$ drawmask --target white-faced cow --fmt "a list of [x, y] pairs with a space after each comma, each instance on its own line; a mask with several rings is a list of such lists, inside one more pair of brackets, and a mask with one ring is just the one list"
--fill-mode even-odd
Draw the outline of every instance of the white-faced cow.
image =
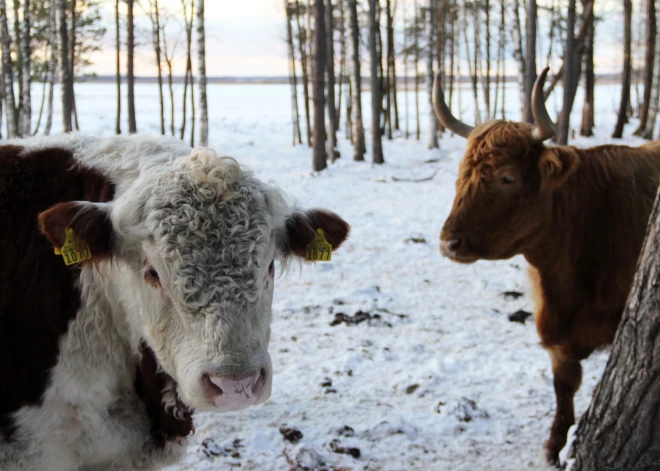
[[[192, 411], [225, 411], [239, 409], [265, 401], [271, 393], [272, 371], [268, 350], [275, 260], [304, 255], [318, 228], [324, 230], [327, 241], [337, 248], [348, 235], [349, 227], [339, 216], [324, 210], [296, 211], [280, 191], [263, 183], [232, 159], [206, 149], [193, 150], [174, 138], [133, 136], [98, 139], [73, 135], [8, 142], [0, 147], [0, 470], [57, 471], [112, 469], [153, 469], [175, 462], [185, 451], [186, 437], [193, 432]], [[86, 255], [86, 243], [92, 258], [75, 265], [65, 266], [63, 254]], [[74, 250], [58, 255], [71, 232]]]
[[543, 86], [548, 68], [537, 78], [532, 97], [536, 127], [526, 123], [493, 120], [474, 128], [454, 118], [445, 104], [441, 88], [436, 80], [434, 103], [438, 118], [447, 128], [468, 139], [466, 152], [460, 164], [453, 207], [440, 235], [441, 253], [457, 262], [470, 263], [480, 259], [500, 260], [522, 253], [531, 266], [530, 272], [537, 303], [535, 321], [542, 343], [551, 357], [557, 408], [546, 450], [547, 460], [554, 461], [565, 443], [568, 429], [574, 422], [573, 398], [581, 382], [581, 361], [595, 349], [612, 341], [619, 323], [630, 287], [660, 178], [660, 141], [637, 148], [609, 145], [585, 149], [566, 146], [545, 146], [543, 142], [554, 134], [554, 126], [544, 105]]

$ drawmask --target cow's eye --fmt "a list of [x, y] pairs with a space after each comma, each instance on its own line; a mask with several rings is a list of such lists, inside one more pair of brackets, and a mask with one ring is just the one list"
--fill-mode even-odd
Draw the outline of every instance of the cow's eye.
[[145, 271], [144, 277], [146, 282], [155, 287], [161, 287], [161, 283], [160, 278], [158, 273], [153, 267], [149, 266]]
[[269, 266], [268, 269], [268, 275], [271, 277], [273, 277], [275, 273], [275, 268], [274, 261], [272, 261]]
[[507, 175], [505, 175], [501, 177], [501, 183], [507, 185], [512, 184], [515, 182], [515, 178], [512, 178], [514, 177]]

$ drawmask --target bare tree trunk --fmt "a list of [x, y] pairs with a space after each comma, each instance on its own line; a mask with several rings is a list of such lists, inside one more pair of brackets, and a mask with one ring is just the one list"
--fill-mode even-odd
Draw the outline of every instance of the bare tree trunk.
[[419, 65], [420, 55], [419, 39], [418, 35], [420, 14], [417, 2], [417, 0], [414, 0], [414, 35], [413, 39], [414, 43], [414, 68], [415, 82], [414, 86], [415, 92], [416, 128], [416, 140], [420, 140], [421, 129], [420, 122], [419, 93], [419, 80], [420, 82]]
[[[468, 34], [467, 28], [464, 28], [464, 37], [469, 76], [472, 87], [473, 97], [475, 109], [474, 117], [474, 121], [477, 126], [481, 123], [481, 119], [478, 96], [478, 82], [476, 66], [477, 68], [477, 51], [475, 46], [474, 55], [472, 59], [470, 52]], [[465, 24], [468, 24], [467, 11], [464, 10], [464, 16]]]
[[449, 93], [449, 106], [451, 110], [454, 91], [455, 75], [455, 54], [457, 50], [455, 43], [458, 38], [456, 36], [456, 19], [457, 9], [456, 0], [452, 0], [450, 4], [450, 36], [451, 40], [450, 47], [450, 70]]
[[0, 0], [0, 16], [1, 30], [2, 52], [2, 64], [4, 83], [4, 90], [6, 106], [5, 107], [7, 123], [7, 138], [18, 137], [18, 117], [16, 107], [13, 84], [14, 80], [13, 75], [13, 70], [11, 58], [11, 38], [9, 33], [7, 13], [5, 0]]
[[128, 35], [127, 46], [127, 78], [128, 100], [128, 111], [129, 133], [133, 134], [137, 132], [135, 109], [135, 98], [134, 87], [135, 83], [134, 78], [134, 51], [135, 47], [134, 34], [134, 0], [126, 0], [128, 8], [127, 17], [127, 31]]
[[392, 111], [389, 115], [393, 117], [394, 130], [400, 130], [397, 94], [396, 61], [395, 44], [394, 23], [395, 7], [393, 8], [388, 8], [387, 34], [388, 60], [388, 68], [390, 72], [389, 86], [389, 90], [391, 94], [391, 98], [390, 102], [392, 107]]
[[644, 91], [643, 102], [640, 111], [640, 122], [638, 127], [635, 132], [635, 135], [640, 135], [645, 131], [649, 110], [653, 85], [655, 54], [657, 27], [656, 7], [655, 0], [647, 0], [647, 28], [645, 54], [644, 85]]
[[13, 19], [14, 33], [14, 41], [16, 52], [16, 62], [15, 66], [16, 80], [18, 87], [18, 93], [17, 97], [18, 101], [17, 108], [17, 136], [23, 136], [23, 101], [24, 97], [23, 84], [23, 72], [22, 55], [20, 50], [23, 44], [20, 23], [20, 15], [21, 5], [20, 0], [12, 0], [14, 15]]
[[635, 277], [604, 373], [594, 392], [590, 407], [579, 422], [572, 448], [572, 454], [575, 461], [571, 469], [575, 471], [634, 469], [656, 470], [660, 464], [660, 420], [660, 340], [660, 292], [657, 288], [660, 283], [660, 198], [656, 197]]
[[486, 21], [485, 22], [486, 55], [484, 79], [484, 94], [486, 114], [486, 119], [491, 119], [491, 87], [490, 89], [491, 81], [491, 46], [490, 23], [490, 0], [485, 0], [484, 4]]
[[32, 116], [31, 103], [31, 34], [30, 7], [30, 0], [24, 0], [23, 5], [23, 35], [21, 47], [23, 86], [23, 123], [22, 127], [24, 135], [28, 136], [31, 135], [31, 120]]
[[369, 0], [369, 45], [371, 64], [372, 124], [371, 135], [372, 133], [372, 159], [373, 163], [380, 164], [384, 163], [382, 148], [380, 125], [381, 108], [380, 83], [378, 75], [378, 66], [377, 33], [379, 26], [376, 19], [377, 0]]
[[166, 24], [162, 24], [161, 27], [161, 35], [163, 43], [163, 56], [167, 66], [168, 72], [168, 84], [170, 100], [170, 134], [175, 137], [175, 106], [173, 84], [173, 62], [178, 42], [178, 37], [171, 50], [168, 47]]
[[292, 17], [293, 12], [287, 0], [285, 0], [285, 6], [287, 17], [287, 38], [289, 69], [289, 76], [291, 88], [292, 126], [293, 133], [292, 138], [292, 143], [294, 147], [297, 141], [302, 144], [298, 112], [297, 85], [297, 80], [295, 58], [295, 50], [293, 42]]
[[426, 79], [429, 108], [428, 114], [429, 122], [429, 132], [427, 148], [429, 149], [438, 148], [438, 124], [437, 119], [433, 110], [432, 97], [433, 92], [434, 70], [434, 65], [433, 61], [435, 53], [436, 24], [435, 1], [429, 0], [427, 7], [428, 20], [427, 49], [427, 75]]
[[[190, 15], [188, 15], [188, 0], [181, 0], [184, 17], [184, 21], [186, 37], [186, 72], [184, 78], [184, 84], [182, 106], [182, 123], [180, 129], [180, 139], [184, 140], [187, 121], [187, 98], [188, 86], [190, 83], [191, 91], [191, 106], [194, 110], [193, 84], [192, 73], [192, 55], [191, 51], [192, 47], [192, 32], [194, 13], [194, 0], [190, 0]], [[194, 129], [192, 135], [191, 141], [194, 140]], [[194, 124], [194, 112], [192, 120]]]
[[524, 119], [526, 111], [525, 104], [528, 100], [528, 97], [526, 85], [526, 78], [525, 69], [526, 71], [525, 57], [523, 52], [521, 26], [519, 12], [519, 0], [513, 0], [513, 25], [512, 29], [513, 55], [518, 67], [517, 68], [517, 78], [520, 97], [521, 111], [521, 118]]
[[121, 79], [120, 56], [121, 43], [120, 32], [120, 19], [119, 8], [120, 0], [115, 0], [115, 27], [116, 39], [115, 43], [116, 53], [116, 74], [115, 78], [117, 91], [115, 133], [117, 134], [121, 134]]
[[328, 142], [328, 150], [331, 162], [334, 162], [340, 152], [336, 148], [336, 131], [338, 126], [336, 118], [335, 85], [334, 56], [334, 32], [333, 9], [332, 0], [326, 0], [327, 3], [324, 10], [325, 16], [326, 46], [325, 50], [326, 54], [327, 86], [327, 100], [328, 122], [327, 136]]
[[357, 0], [349, 0], [349, 11], [351, 42], [351, 68], [352, 116], [352, 139], [354, 147], [353, 152], [353, 161], [363, 161], [366, 150], [365, 134], [362, 117], [362, 110], [361, 91], [362, 93], [361, 80], [360, 43], [358, 18], [357, 11]]
[[336, 116], [337, 130], [339, 130], [341, 126], [342, 96], [343, 95], [344, 79], [346, 72], [346, 46], [345, 23], [344, 4], [345, 0], [338, 0], [340, 10], [340, 26], [338, 30], [340, 34], [340, 65], [338, 89], [338, 99], [336, 111]]
[[575, 56], [574, 46], [575, 4], [575, 0], [569, 0], [567, 16], [567, 25], [563, 82], [564, 86], [563, 95], [563, 105], [557, 125], [556, 143], [560, 145], [567, 145], [570, 126], [570, 117], [575, 95], [575, 91], [579, 77]]
[[[526, 36], [526, 46], [525, 50], [526, 54], [525, 65], [525, 100], [523, 106], [523, 121], [530, 123], [534, 122], [531, 106], [531, 94], [536, 77], [536, 40], [537, 4], [536, 0], [528, 0], [527, 9]], [[572, 38], [573, 31], [569, 26], [569, 33]]]
[[314, 124], [313, 147], [313, 171], [321, 171], [327, 167], [327, 157], [325, 143], [325, 118], [324, 73], [326, 61], [325, 52], [325, 44], [326, 40], [325, 33], [325, 25], [324, 4], [323, 0], [314, 0], [314, 7], [313, 12], [315, 25], [314, 32], [314, 64], [313, 69], [314, 99]]
[[76, 10], [77, 0], [70, 0], [70, 8], [71, 24], [69, 46], [69, 64], [71, 80], [70, 84], [71, 90], [72, 111], [74, 120], [74, 125], [76, 130], [79, 130], [79, 125], [76, 106], [75, 92], [74, 88], [75, 84], [75, 65], [76, 43], [76, 25], [77, 17]]
[[[38, 134], [43, 115], [46, 100], [48, 80], [48, 75], [49, 71], [47, 69], [44, 77], [42, 87], [42, 95], [37, 122], [32, 133], [32, 136], [36, 136]], [[46, 47], [45, 58], [48, 54], [48, 47]]]
[[303, 88], [303, 92], [305, 113], [307, 137], [307, 142], [309, 147], [312, 147], [312, 132], [310, 106], [309, 77], [307, 47], [307, 33], [302, 24], [300, 19], [301, 15], [302, 7], [298, 0], [295, 0], [298, 32], [298, 41], [301, 65]]
[[54, 90], [54, 86], [57, 63], [57, 33], [56, 10], [57, 7], [56, 2], [52, 1], [50, 5], [49, 14], [49, 32], [50, 54], [48, 80], [48, 103], [47, 118], [44, 133], [49, 136], [52, 125]]
[[[504, 90], [505, 76], [504, 70], [500, 70], [503, 64], [506, 37], [505, 36], [505, 0], [500, 0], [500, 20], [497, 57], [496, 68], [495, 96], [492, 114], [493, 118], [497, 115], [497, 111], [499, 100], [500, 83]], [[502, 102], [504, 99], [503, 94], [502, 96]], [[503, 103], [502, 110], [505, 108]], [[501, 118], [504, 119], [503, 115]]]
[[[594, 110], [595, 90], [594, 55], [594, 40], [595, 36], [593, 15], [590, 17], [589, 23], [586, 41], [586, 45], [584, 61], [585, 65], [585, 95], [582, 118], [582, 123], [580, 135], [589, 137], [593, 135], [593, 131], [595, 116]], [[586, 9], [589, 0], [583, 0], [583, 5]]]
[[628, 119], [628, 110], [630, 102], [631, 72], [632, 73], [631, 49], [632, 37], [632, 0], [623, 0], [624, 12], [624, 59], [622, 81], [622, 88], [620, 106], [612, 138], [621, 138], [623, 133], [624, 126]]
[[[392, 63], [394, 60], [393, 53], [393, 49], [390, 48], [393, 38], [390, 38], [390, 30], [392, 26], [391, 0], [386, 0], [386, 55], [386, 71], [380, 76], [384, 77], [385, 83], [384, 91], [386, 104], [384, 109], [385, 115], [385, 123], [387, 126], [387, 136], [388, 140], [392, 140], [393, 136], [392, 109], [392, 82], [391, 78], [392, 74]], [[382, 48], [381, 50], [381, 57], [382, 55]]]
[[656, 34], [656, 44], [655, 51], [656, 55], [654, 67], [654, 75], [652, 92], [649, 109], [646, 126], [641, 136], [646, 139], [653, 139], [655, 131], [656, 120], [660, 104], [660, 34]]
[[164, 102], [163, 85], [162, 70], [161, 47], [161, 42], [160, 35], [161, 31], [160, 20], [160, 16], [158, 0], [149, 1], [149, 15], [152, 25], [152, 40], [155, 54], [157, 73], [157, 80], [159, 93], [160, 115], [160, 127], [161, 135], [165, 135], [165, 115]]
[[66, 19], [66, 0], [57, 0], [58, 4], [57, 19], [59, 35], [59, 44], [60, 62], [59, 67], [62, 102], [62, 114], [63, 132], [72, 132], [72, 103], [71, 84], [72, 78], [70, 72], [71, 71], [68, 61], [68, 33]]
[[197, 0], [197, 42], [199, 79], [198, 80], [200, 107], [200, 145], [205, 147], [208, 146], [208, 114], [207, 91], [206, 63], [205, 50], [205, 38], [204, 15], [205, 0]]

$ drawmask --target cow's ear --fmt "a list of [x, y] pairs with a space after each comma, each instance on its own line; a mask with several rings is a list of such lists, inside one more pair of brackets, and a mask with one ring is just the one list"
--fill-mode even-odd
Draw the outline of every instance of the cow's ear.
[[77, 202], [66, 202], [58, 204], [39, 214], [38, 218], [40, 230], [48, 239], [54, 248], [59, 249], [64, 245], [66, 238], [66, 232], [68, 228], [72, 229], [75, 238], [88, 244], [93, 260], [111, 256], [112, 244], [115, 237], [114, 231], [109, 215], [108, 205], [103, 203]]
[[322, 209], [313, 209], [304, 211], [296, 211], [289, 216], [286, 221], [286, 240], [285, 245], [289, 253], [301, 257], [305, 257], [306, 253], [306, 248], [315, 237], [316, 229], [323, 229], [326, 240], [332, 245], [333, 249], [338, 248], [346, 239], [350, 230], [349, 224], [336, 214], [332, 212]]
[[546, 148], [539, 157], [538, 167], [541, 178], [541, 189], [551, 191], [561, 186], [575, 170], [578, 164], [578, 155], [574, 150], [562, 148]]

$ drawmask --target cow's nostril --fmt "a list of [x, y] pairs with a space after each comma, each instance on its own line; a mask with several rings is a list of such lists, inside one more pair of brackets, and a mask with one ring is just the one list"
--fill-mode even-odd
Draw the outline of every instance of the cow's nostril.
[[451, 251], [457, 251], [460, 247], [462, 243], [462, 241], [459, 237], [458, 239], [450, 240], [448, 244]]
[[204, 374], [203, 377], [203, 381], [205, 385], [214, 395], [219, 396], [223, 395], [224, 393], [221, 387], [213, 381], [209, 375], [210, 374]]

